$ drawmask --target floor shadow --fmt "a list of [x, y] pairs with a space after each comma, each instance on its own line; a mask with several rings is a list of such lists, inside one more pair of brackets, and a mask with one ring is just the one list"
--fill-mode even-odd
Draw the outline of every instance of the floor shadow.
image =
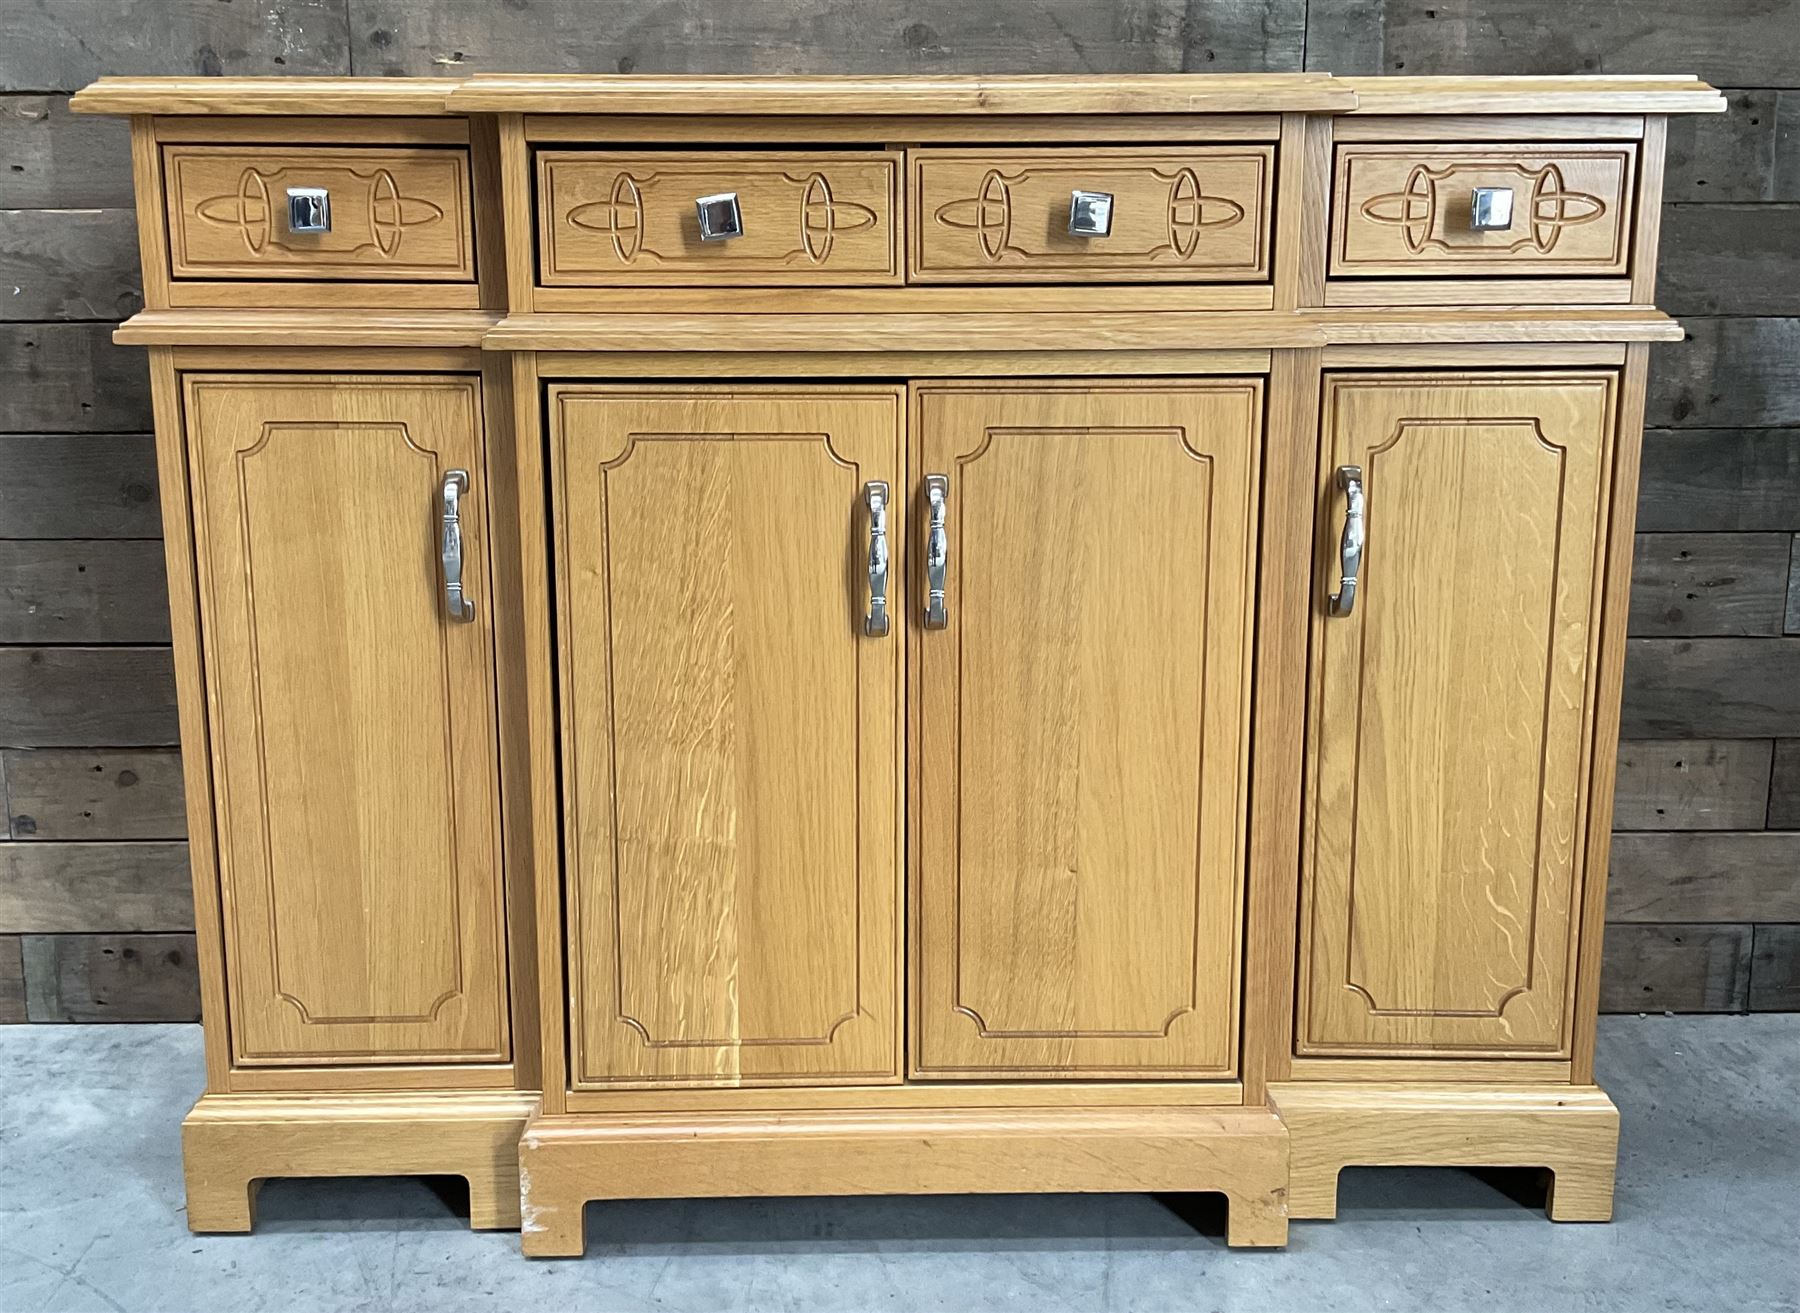
[[444, 1230], [468, 1227], [469, 1195], [466, 1179], [458, 1176], [421, 1177], [349, 1177], [274, 1179], [264, 1182], [257, 1200], [256, 1227], [258, 1231], [336, 1231], [371, 1226], [395, 1230]]

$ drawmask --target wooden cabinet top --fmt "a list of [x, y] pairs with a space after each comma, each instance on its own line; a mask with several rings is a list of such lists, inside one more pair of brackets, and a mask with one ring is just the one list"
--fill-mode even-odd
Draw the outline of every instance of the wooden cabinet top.
[[799, 77], [487, 74], [464, 78], [254, 78], [104, 77], [75, 95], [73, 108], [90, 113], [173, 115], [438, 115], [506, 113], [938, 116], [1315, 112], [1332, 114], [1645, 113], [1723, 112], [1723, 95], [1696, 78], [1668, 76], [1467, 77], [1337, 77], [1325, 73], [1157, 74], [954, 77], [910, 76], [815, 76]]

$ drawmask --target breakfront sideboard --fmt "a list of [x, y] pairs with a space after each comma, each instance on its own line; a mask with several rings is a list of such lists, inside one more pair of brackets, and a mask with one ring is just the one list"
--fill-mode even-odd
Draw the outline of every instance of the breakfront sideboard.
[[474, 1226], [522, 1228], [528, 1255], [579, 1254], [584, 1203], [597, 1198], [989, 1191], [1222, 1191], [1231, 1244], [1281, 1245], [1289, 1218], [1330, 1217], [1345, 1164], [1494, 1164], [1548, 1168], [1554, 1219], [1610, 1215], [1618, 1116], [1593, 1073], [1602, 917], [1647, 349], [1679, 332], [1652, 304], [1666, 116], [1723, 109], [1718, 93], [1688, 78], [1370, 79], [1306, 75], [958, 79], [476, 77], [466, 80], [101, 80], [75, 108], [131, 116], [146, 306], [118, 335], [150, 351], [206, 1020], [207, 1091], [184, 1124], [190, 1225], [247, 1231], [258, 1182], [290, 1175], [448, 1173], [468, 1178]]

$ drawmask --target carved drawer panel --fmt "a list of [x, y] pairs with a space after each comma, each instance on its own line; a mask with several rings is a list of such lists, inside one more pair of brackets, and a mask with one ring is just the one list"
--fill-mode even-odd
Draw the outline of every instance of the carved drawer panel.
[[[164, 148], [171, 272], [176, 279], [329, 280], [473, 283], [475, 264], [468, 150], [458, 147], [332, 148], [328, 147], [268, 148], [232, 146], [172, 145]], [[290, 191], [326, 193], [325, 231], [297, 231], [290, 209]]]
[[[1636, 147], [1629, 143], [1583, 146], [1534, 144], [1473, 146], [1405, 144], [1340, 144], [1336, 155], [1330, 273], [1334, 276], [1625, 275], [1628, 269]], [[1478, 202], [1489, 206], [1484, 228], [1475, 214]]]
[[[584, 150], [544, 150], [537, 153], [539, 282], [545, 286], [869, 285], [899, 283], [901, 274], [896, 220], [900, 154], [880, 151], [786, 152], [600, 152]], [[734, 196], [737, 221], [707, 240], [702, 237], [697, 201]]]
[[[922, 150], [911, 156], [909, 277], [912, 282], [1114, 282], [1263, 281], [1269, 278], [1269, 220], [1274, 150], [1273, 146], [1224, 146], [1161, 150], [1120, 149], [992, 150]], [[1105, 198], [1087, 206], [1088, 235], [1074, 235], [1076, 193]]]

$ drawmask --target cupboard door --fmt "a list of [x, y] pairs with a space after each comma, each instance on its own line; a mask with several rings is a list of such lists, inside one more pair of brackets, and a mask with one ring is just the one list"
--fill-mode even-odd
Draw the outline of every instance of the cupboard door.
[[[242, 1065], [494, 1061], [509, 1057], [480, 392], [474, 377], [187, 376], [184, 383], [216, 800], [234, 1057]], [[444, 480], [453, 469], [472, 476], [460, 503], [464, 583], [475, 608], [472, 624], [449, 619], [440, 564]]]
[[1140, 383], [921, 385], [916, 390], [914, 465], [921, 475], [946, 475], [946, 626], [918, 634], [913, 687], [914, 1070], [922, 1077], [1225, 1077], [1235, 1072], [1244, 863], [1248, 687], [1262, 383], [1254, 379]]
[[[899, 491], [902, 396], [896, 387], [614, 387], [574, 385], [551, 388], [564, 725], [571, 1078], [575, 1089], [638, 1083], [733, 1085], [896, 1080], [901, 624], [882, 637], [864, 634], [872, 532], [864, 488], [875, 480]], [[900, 513], [889, 517], [891, 612], [902, 617]]]
[[[1346, 375], [1326, 379], [1310, 720], [1299, 1049], [1303, 1054], [1567, 1057], [1594, 695], [1594, 647], [1616, 384], [1611, 373]], [[1339, 466], [1360, 466], [1367, 538], [1351, 612], [1334, 616], [1325, 595], [1338, 587], [1340, 536], [1349, 499], [1336, 485]]]

